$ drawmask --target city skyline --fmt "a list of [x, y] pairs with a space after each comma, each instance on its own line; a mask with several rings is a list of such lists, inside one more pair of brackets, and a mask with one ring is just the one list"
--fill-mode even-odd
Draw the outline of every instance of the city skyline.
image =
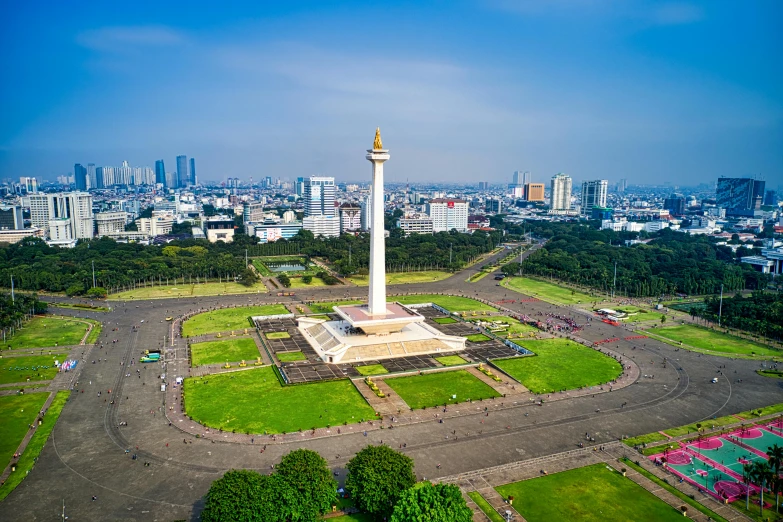
[[[199, 179], [325, 176], [348, 180], [362, 179], [367, 168], [350, 153], [363, 145], [365, 128], [381, 125], [400, 157], [388, 183], [404, 180], [509, 183], [514, 170], [530, 171], [536, 183], [564, 171], [576, 180], [607, 179], [612, 183], [713, 182], [718, 176], [761, 176], [773, 187], [783, 181], [783, 160], [778, 149], [783, 139], [783, 76], [773, 63], [782, 38], [775, 28], [783, 9], [777, 2], [757, 2], [738, 10], [730, 3], [570, 2], [511, 2], [499, 1], [456, 4], [446, 12], [436, 4], [376, 7], [354, 1], [330, 8], [319, 4], [210, 6], [197, 3], [187, 10], [175, 3], [154, 9], [144, 2], [118, 6], [48, 4], [47, 10], [18, 5], [2, 23], [7, 46], [2, 65], [19, 80], [0, 86], [4, 122], [0, 127], [0, 178], [36, 177], [45, 181], [72, 171], [74, 164], [112, 165], [121, 157], [146, 166], [189, 150], [199, 159]], [[380, 27], [367, 23], [382, 12], [388, 23]], [[302, 142], [308, 143], [309, 155], [298, 154]], [[365, 65], [371, 57], [379, 64], [370, 71]]]

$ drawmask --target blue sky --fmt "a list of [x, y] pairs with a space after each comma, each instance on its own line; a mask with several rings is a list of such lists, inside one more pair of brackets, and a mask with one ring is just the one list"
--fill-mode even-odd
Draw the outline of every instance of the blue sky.
[[363, 156], [378, 125], [392, 157], [386, 168], [389, 181], [509, 182], [513, 170], [531, 170], [536, 181], [545, 181], [558, 172], [570, 173], [576, 180], [627, 178], [630, 182], [688, 184], [713, 181], [719, 176], [763, 175], [772, 187], [783, 183], [783, 1], [650, 2], [638, 0], [512, 0], [409, 2], [161, 2], [3, 1], [0, 22], [0, 115], [0, 179], [29, 175], [49, 179], [71, 171], [74, 163], [151, 165], [162, 157], [171, 171], [178, 153], [196, 157], [200, 179], [332, 175], [341, 180], [369, 179], [369, 165]]

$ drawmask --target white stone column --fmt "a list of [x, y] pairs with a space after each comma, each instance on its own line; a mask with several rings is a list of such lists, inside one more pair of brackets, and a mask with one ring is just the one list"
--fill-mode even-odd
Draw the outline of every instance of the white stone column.
[[368, 311], [372, 315], [381, 315], [386, 313], [385, 253], [384, 227], [384, 210], [383, 163], [390, 158], [388, 150], [382, 149], [369, 150], [366, 159], [372, 162], [373, 166], [371, 201], [371, 234]]

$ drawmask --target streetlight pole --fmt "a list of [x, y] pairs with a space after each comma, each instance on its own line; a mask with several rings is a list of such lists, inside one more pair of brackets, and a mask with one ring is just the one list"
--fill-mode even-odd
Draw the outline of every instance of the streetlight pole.
[[95, 272], [94, 265], [94, 259], [92, 262], [92, 276], [93, 288], [97, 287], [96, 286]]

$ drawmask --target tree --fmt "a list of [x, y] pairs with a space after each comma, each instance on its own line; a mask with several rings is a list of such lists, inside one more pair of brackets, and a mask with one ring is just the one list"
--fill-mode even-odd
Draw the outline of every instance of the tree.
[[666, 321], [666, 317], [665, 315], [661, 315], [661, 319], [660, 320], [661, 324], [664, 324]]
[[763, 518], [764, 494], [764, 489], [769, 486], [769, 482], [772, 477], [772, 470], [768, 461], [757, 461], [752, 462], [751, 470], [753, 481], [760, 486], [760, 518]]
[[772, 484], [771, 484], [776, 500], [776, 512], [779, 512], [779, 500], [781, 489], [783, 482], [781, 479], [781, 471], [783, 471], [783, 447], [776, 444], [769, 448], [768, 449], [767, 454], [769, 458], [768, 461], [772, 471]]
[[282, 273], [277, 276], [277, 278], [281, 285], [282, 285], [286, 288], [288, 288], [291, 286], [291, 282], [289, 276], [284, 273]]
[[746, 510], [749, 510], [749, 503], [750, 485], [754, 479], [753, 468], [752, 464], [748, 463], [743, 464], [742, 472], [743, 478], [743, 482], [746, 486]]
[[201, 521], [206, 522], [261, 521], [256, 509], [261, 495], [262, 481], [266, 478], [254, 471], [246, 470], [230, 470], [221, 478], [213, 482], [205, 498], [205, 507], [201, 514]]
[[384, 445], [378, 446], [369, 445], [360, 451], [349, 461], [347, 468], [349, 472], [345, 485], [354, 500], [355, 505], [360, 509], [378, 518], [382, 516], [388, 518], [394, 508], [395, 504], [402, 492], [413, 486], [416, 482], [413, 470], [413, 460], [406, 456]]
[[501, 266], [501, 272], [508, 276], [515, 275], [519, 273], [522, 267], [521, 263], [516, 262], [512, 262]]
[[73, 296], [80, 295], [84, 293], [85, 289], [84, 285], [81, 283], [74, 283], [67, 288], [65, 292], [67, 296]]
[[107, 290], [105, 288], [98, 286], [91, 288], [87, 291], [85, 295], [92, 298], [106, 298], [108, 294]]
[[259, 277], [255, 271], [249, 268], [245, 268], [240, 275], [239, 282], [246, 287], [250, 287], [259, 281]]
[[283, 457], [277, 468], [277, 474], [286, 486], [292, 490], [294, 503], [290, 505], [288, 519], [292, 522], [315, 522], [319, 516], [331, 510], [332, 505], [336, 502], [337, 494], [337, 483], [333, 478], [326, 461], [316, 452], [305, 449], [300, 449], [291, 452]]
[[312, 282], [313, 278], [313, 276], [309, 274], [302, 276], [302, 282], [305, 284], [309, 284]]
[[473, 518], [473, 513], [467, 506], [458, 487], [450, 484], [433, 484], [426, 482], [404, 491], [395, 506], [390, 522], [471, 522]]

